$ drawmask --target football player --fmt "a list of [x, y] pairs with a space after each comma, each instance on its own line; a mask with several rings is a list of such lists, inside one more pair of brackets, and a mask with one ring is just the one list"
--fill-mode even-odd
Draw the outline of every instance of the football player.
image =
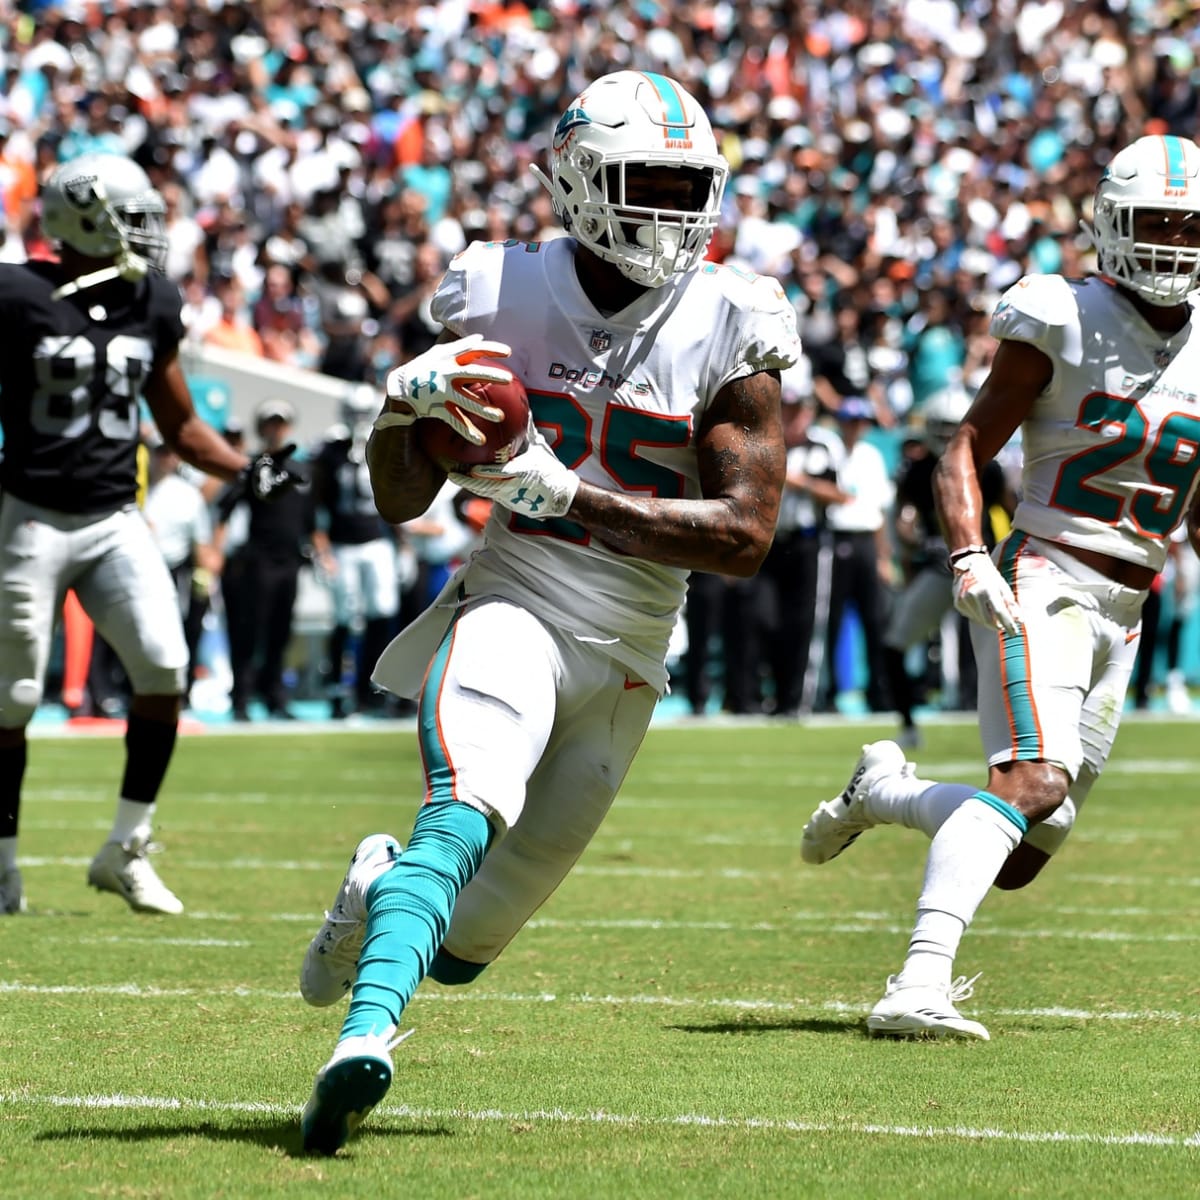
[[[313, 460], [313, 494], [317, 523], [312, 540], [318, 563], [331, 585], [334, 605], [334, 627], [330, 636], [328, 654], [331, 670], [331, 715], [341, 719], [356, 708], [365, 711], [374, 704], [369, 674], [388, 640], [399, 604], [395, 539], [376, 509], [364, 450], [380, 405], [374, 390], [365, 384], [347, 394], [341, 405], [341, 421], [329, 429]], [[355, 663], [351, 695], [343, 681], [343, 660], [350, 649]], [[353, 633], [358, 646], [350, 645]]]
[[[934, 500], [933, 475], [951, 437], [970, 406], [970, 397], [961, 386], [953, 385], [930, 395], [921, 408], [923, 452], [907, 460], [896, 482], [895, 531], [906, 561], [906, 583], [894, 600], [883, 639], [883, 657], [893, 701], [902, 724], [897, 742], [908, 750], [920, 744], [914, 716], [914, 685], [905, 661], [909, 648], [928, 641], [953, 605], [952, 575], [946, 560], [947, 547], [941, 531]], [[1011, 516], [1014, 504], [1002, 467], [994, 460], [981, 467], [980, 478], [984, 514], [983, 535], [989, 549], [996, 544], [991, 513], [998, 506]]]
[[[1061, 846], [1112, 748], [1137, 650], [1142, 604], [1167, 555], [1171, 531], [1186, 521], [1193, 549], [1200, 543], [1196, 497], [1200, 460], [1200, 319], [1191, 294], [1200, 280], [1200, 146], [1177, 136], [1145, 136], [1115, 154], [1096, 187], [1090, 231], [1100, 274], [1084, 279], [1030, 275], [1003, 294], [990, 323], [999, 344], [989, 376], [948, 446], [934, 477], [935, 502], [948, 544], [956, 607], [969, 618], [979, 677], [979, 719], [989, 776], [983, 788], [921, 781], [894, 741], [867, 745], [843, 794], [819, 806], [804, 829], [801, 855], [811, 863], [827, 862], [874, 824], [893, 822], [920, 829], [932, 838], [908, 956], [866, 1021], [871, 1034], [944, 1035], [987, 1040], [988, 1030], [955, 1007], [971, 994], [974, 979], [951, 978], [960, 940], [991, 885], [1008, 890], [1028, 885]], [[1012, 532], [990, 554], [984, 543], [981, 473], [1020, 426], [1024, 449], [1022, 487]]]
[[449, 478], [494, 503], [481, 548], [426, 611], [389, 646], [375, 669], [375, 682], [402, 696], [420, 695], [418, 729], [425, 773], [425, 798], [407, 846], [385, 833], [361, 841], [330, 912], [304, 958], [300, 984], [305, 1000], [323, 1006], [354, 990], [337, 1048], [319, 1072], [301, 1122], [306, 1148], [333, 1154], [388, 1089], [393, 1071], [388, 1049], [403, 1010], [424, 974], [446, 984], [467, 984], [485, 969], [561, 882], [602, 821], [635, 754], [667, 680], [665, 653], [692, 569], [744, 577], [756, 573], [772, 541], [784, 473], [779, 373], [800, 355], [794, 310], [775, 280], [702, 261], [718, 217], [728, 171], [703, 110], [677, 82], [657, 74], [622, 71], [598, 79], [571, 103], [554, 129], [547, 172], [536, 170], [569, 237], [540, 243], [474, 243], [454, 259], [431, 304], [446, 331], [440, 344], [389, 375], [386, 406], [367, 449], [377, 506], [396, 524], [423, 512], [445, 476], [416, 450], [413, 423], [439, 417], [479, 444], [478, 424], [500, 414], [455, 388], [461, 381], [523, 379], [535, 424], [529, 447], [508, 463]]
[[58, 166], [41, 191], [43, 227], [60, 248], [59, 260], [0, 266], [0, 318], [8, 341], [0, 362], [4, 448], [0, 480], [0, 911], [14, 913], [26, 906], [16, 858], [18, 813], [27, 755], [26, 727], [40, 702], [55, 618], [71, 588], [99, 631], [120, 657], [134, 688], [126, 735], [126, 763], [112, 831], [87, 871], [90, 885], [122, 896], [135, 911], [178, 913], [183, 907], [146, 859], [156, 799], [174, 747], [188, 656], [171, 577], [135, 500], [140, 401], [145, 399], [165, 441], [192, 465], [229, 481], [242, 477], [262, 494], [274, 494], [293, 482], [284, 457], [265, 456], [251, 464], [195, 413], [178, 358], [181, 301], [177, 288], [160, 273], [166, 246], [162, 199], [140, 167], [122, 156], [94, 153]]

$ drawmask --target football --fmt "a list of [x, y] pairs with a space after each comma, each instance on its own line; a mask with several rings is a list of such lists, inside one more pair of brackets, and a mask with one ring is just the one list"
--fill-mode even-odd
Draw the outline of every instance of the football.
[[504, 416], [496, 423], [466, 414], [485, 436], [485, 442], [478, 446], [472, 444], [452, 429], [450, 425], [436, 418], [424, 418], [416, 422], [417, 441], [423, 452], [445, 469], [482, 465], [503, 464], [524, 449], [530, 414], [529, 400], [523, 383], [515, 375], [510, 383], [467, 382], [459, 385], [462, 390], [471, 394], [484, 403], [500, 409]]

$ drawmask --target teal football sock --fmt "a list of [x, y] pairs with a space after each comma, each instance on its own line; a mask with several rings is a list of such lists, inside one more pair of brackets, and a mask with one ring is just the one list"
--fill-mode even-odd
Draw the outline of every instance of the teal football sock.
[[376, 879], [367, 893], [368, 919], [350, 1006], [340, 1037], [369, 1034], [386, 1036], [396, 1025], [446, 935], [456, 896], [480, 867], [491, 837], [491, 825], [483, 814], [461, 802], [453, 801], [423, 806], [414, 825], [412, 836], [397, 865]]

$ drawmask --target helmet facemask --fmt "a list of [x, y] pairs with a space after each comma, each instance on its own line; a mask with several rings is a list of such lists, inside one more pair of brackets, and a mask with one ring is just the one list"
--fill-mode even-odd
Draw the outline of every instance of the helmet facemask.
[[1119, 152], [1110, 163], [1096, 189], [1091, 227], [1083, 225], [1096, 248], [1099, 270], [1152, 305], [1163, 307], [1179, 305], [1200, 283], [1200, 150], [1194, 142], [1180, 137], [1144, 136]]
[[[707, 117], [686, 91], [664, 76], [625, 71], [603, 77], [581, 94], [566, 111], [554, 132], [549, 175], [534, 165], [533, 171], [550, 193], [555, 211], [567, 232], [597, 256], [615, 265], [629, 280], [650, 289], [661, 286], [674, 275], [692, 270], [701, 260], [718, 221], [728, 167], [717, 149]], [[670, 207], [645, 203], [652, 196], [657, 200], [664, 192]]]
[[1151, 304], [1169, 306], [1180, 304], [1200, 283], [1200, 213], [1187, 214], [1195, 219], [1196, 245], [1186, 246], [1139, 239], [1137, 227], [1160, 213], [1176, 214], [1179, 210], [1161, 210], [1110, 203], [1099, 203], [1094, 213], [1093, 220], [1097, 236], [1104, 239], [1098, 250], [1099, 263], [1103, 273], [1134, 291]]

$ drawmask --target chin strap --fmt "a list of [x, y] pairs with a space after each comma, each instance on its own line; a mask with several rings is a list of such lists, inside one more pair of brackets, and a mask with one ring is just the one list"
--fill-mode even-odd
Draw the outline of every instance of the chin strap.
[[122, 279], [128, 282], [137, 282], [147, 275], [150, 268], [147, 260], [126, 247], [122, 248], [113, 264], [77, 278], [55, 289], [51, 294], [51, 300], [59, 300], [86, 289], [117, 279]]

